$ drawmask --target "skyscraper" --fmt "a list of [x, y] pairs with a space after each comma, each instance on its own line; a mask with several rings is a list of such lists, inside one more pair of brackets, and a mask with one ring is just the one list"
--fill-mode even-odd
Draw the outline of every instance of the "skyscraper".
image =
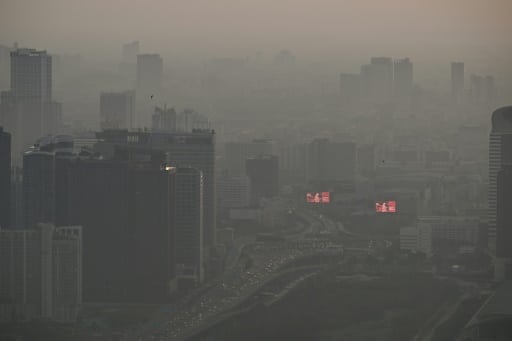
[[168, 133], [177, 131], [177, 117], [176, 112], [174, 108], [167, 108], [165, 105], [164, 108], [155, 107], [153, 116], [152, 117], [152, 127], [153, 131], [168, 132]]
[[[152, 132], [105, 131], [97, 134], [98, 142], [94, 148], [106, 154], [109, 149], [112, 153], [116, 146], [124, 145], [136, 149], [152, 149], [162, 151], [166, 154], [166, 162], [175, 167], [191, 167], [201, 171], [203, 176], [203, 188], [204, 192], [203, 205], [204, 234], [203, 241], [204, 248], [208, 251], [215, 247], [216, 203], [215, 166], [215, 130], [204, 130], [196, 129], [191, 132], [178, 132], [174, 133]], [[208, 252], [204, 255], [208, 258]]]
[[456, 103], [460, 102], [462, 99], [464, 88], [464, 62], [451, 62], [451, 90], [452, 100]]
[[370, 63], [362, 66], [361, 69], [361, 80], [362, 90], [367, 100], [380, 102], [384, 102], [390, 99], [393, 89], [393, 62], [391, 58], [385, 57], [372, 57]]
[[135, 91], [125, 91], [123, 92], [102, 92], [100, 96], [100, 120], [101, 118], [100, 126], [104, 129], [130, 129], [134, 128], [135, 118], [134, 119], [135, 107]]
[[265, 139], [256, 139], [250, 142], [227, 142], [225, 145], [225, 166], [230, 176], [242, 176], [246, 174], [246, 159], [260, 155], [267, 155], [274, 154], [275, 150], [275, 146], [274, 141]]
[[398, 59], [394, 61], [394, 72], [393, 81], [394, 85], [393, 87], [395, 96], [399, 97], [406, 97], [412, 95], [413, 79], [413, 65], [407, 57], [403, 59]]
[[497, 202], [496, 241], [496, 251], [495, 272], [495, 279], [500, 280], [506, 279], [508, 280], [512, 279], [512, 199], [512, 162], [504, 164], [498, 174], [497, 181]]
[[489, 176], [488, 199], [488, 206], [489, 210], [488, 217], [488, 237], [489, 249], [492, 254], [496, 254], [496, 239], [497, 203], [498, 186], [497, 181], [498, 173], [504, 165], [512, 164], [512, 106], [499, 108], [492, 113], [492, 128], [489, 139]]
[[0, 227], [7, 228], [10, 224], [10, 199], [11, 177], [11, 137], [9, 133], [5, 132], [0, 125]]
[[[13, 148], [14, 160], [17, 165], [20, 154], [42, 136], [56, 132], [60, 129], [62, 117], [62, 104], [52, 101], [52, 57], [45, 52], [26, 48], [16, 50], [10, 53], [11, 61], [11, 90], [2, 93], [2, 110], [6, 126], [13, 135]], [[4, 102], [9, 103], [5, 107]]]
[[84, 227], [83, 242], [83, 289], [84, 301], [93, 302], [154, 302], [164, 300], [169, 293], [170, 285], [174, 277], [174, 176], [169, 169], [162, 166], [163, 153], [128, 150], [124, 149], [111, 159], [79, 158], [71, 159], [67, 166], [67, 192], [68, 210], [67, 219], [74, 224], [79, 222]]
[[19, 229], [10, 230], [0, 229], [0, 297], [5, 298], [10, 309], [1, 309], [0, 314], [0, 321], [23, 320], [29, 320], [33, 318], [48, 318], [63, 322], [72, 322], [76, 320], [82, 299], [82, 230], [80, 226], [58, 227], [48, 224], [38, 224], [35, 228], [23, 230]]
[[176, 266], [178, 270], [177, 277], [191, 277], [197, 282], [202, 282], [204, 278], [203, 239], [203, 176], [199, 170], [192, 168], [181, 168], [177, 167], [175, 175], [175, 196], [176, 200], [175, 233], [174, 231], [175, 243]]
[[123, 44], [122, 47], [122, 53], [123, 61], [129, 63], [135, 63], [137, 56], [139, 53], [139, 41], [132, 41], [134, 42]]

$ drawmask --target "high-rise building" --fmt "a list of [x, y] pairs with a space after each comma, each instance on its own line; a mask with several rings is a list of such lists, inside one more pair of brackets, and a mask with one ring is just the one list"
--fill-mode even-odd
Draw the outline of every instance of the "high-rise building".
[[260, 155], [269, 155], [275, 153], [275, 146], [274, 141], [265, 139], [256, 139], [250, 142], [229, 142], [225, 144], [225, 164], [227, 172], [232, 176], [242, 176], [246, 174], [246, 159]]
[[10, 230], [0, 229], [0, 295], [4, 300], [0, 305], [0, 321], [27, 320], [34, 318], [49, 318], [61, 322], [72, 322], [76, 320], [82, 300], [82, 231], [80, 226], [60, 227], [55, 228], [52, 224], [38, 224], [35, 228], [24, 230], [20, 229]]
[[0, 91], [9, 89], [10, 73], [10, 52], [12, 52], [13, 48], [4, 45], [0, 45]]
[[167, 298], [174, 275], [174, 248], [173, 244], [174, 212], [174, 175], [170, 168], [163, 166], [164, 153], [155, 152], [137, 151], [125, 149], [120, 151], [111, 159], [76, 158], [69, 160], [67, 167], [67, 182], [68, 222], [79, 223], [84, 226], [83, 243], [83, 291], [84, 301], [101, 302], [109, 301], [122, 302], [155, 302]]
[[393, 86], [395, 96], [404, 98], [412, 95], [413, 81], [413, 65], [407, 57], [403, 59], [398, 59], [394, 61], [394, 65]]
[[[124, 145], [136, 149], [149, 149], [158, 150], [166, 153], [166, 162], [171, 165], [177, 167], [191, 167], [201, 171], [203, 176], [203, 189], [204, 193], [203, 204], [203, 224], [204, 228], [203, 245], [207, 251], [215, 247], [216, 205], [215, 162], [215, 130], [194, 130], [190, 132], [162, 133], [164, 132], [131, 132], [130, 131], [105, 131], [96, 134], [99, 141], [94, 148], [107, 156], [112, 153], [116, 146]], [[209, 255], [206, 251], [206, 257]]]
[[451, 90], [452, 100], [456, 103], [461, 102], [464, 90], [464, 62], [451, 62]]
[[177, 167], [175, 175], [175, 195], [176, 201], [175, 230], [174, 234], [175, 240], [175, 248], [177, 275], [178, 279], [185, 277], [190, 277], [199, 283], [204, 280], [203, 238], [203, 178], [201, 173], [198, 169], [191, 168]]
[[25, 227], [29, 229], [34, 228], [39, 223], [49, 223], [54, 222], [55, 214], [55, 156], [53, 152], [38, 150], [25, 152], [23, 159], [23, 222]]
[[250, 203], [250, 179], [246, 176], [238, 176], [234, 177], [224, 173], [217, 181], [217, 195], [220, 208], [226, 209], [248, 207]]
[[175, 132], [177, 129], [177, 117], [176, 112], [174, 108], [167, 108], [165, 105], [164, 108], [155, 107], [154, 113], [152, 117], [152, 127], [153, 131], [166, 132], [170, 133], [171, 132]]
[[134, 42], [123, 44], [122, 47], [122, 53], [123, 61], [129, 63], [135, 63], [137, 56], [139, 53], [139, 41], [132, 41]]
[[104, 129], [130, 129], [134, 128], [135, 120], [134, 116], [135, 110], [135, 95], [134, 91], [127, 91], [123, 92], [102, 92], [100, 96], [100, 126]]
[[258, 205], [262, 198], [272, 198], [278, 195], [279, 191], [279, 176], [278, 157], [274, 155], [259, 155], [259, 156], [246, 159], [246, 173], [250, 180], [251, 196], [251, 205]]
[[488, 216], [488, 237], [489, 249], [492, 254], [496, 254], [496, 237], [497, 203], [498, 186], [497, 181], [498, 173], [504, 165], [512, 164], [512, 106], [499, 108], [492, 113], [492, 127], [489, 139], [489, 173], [488, 202], [489, 213]]
[[500, 171], [499, 171], [497, 179], [497, 205], [496, 236], [496, 251], [495, 272], [495, 277], [497, 280], [512, 279], [512, 200], [512, 163], [504, 165]]
[[13, 141], [13, 152], [15, 164], [19, 164], [19, 157], [24, 150], [33, 144], [42, 136], [56, 132], [60, 129], [62, 120], [62, 104], [52, 101], [52, 57], [45, 52], [32, 49], [18, 49], [10, 53], [11, 61], [11, 90], [2, 93], [2, 115], [6, 128], [12, 133]]
[[5, 228], [9, 227], [10, 223], [10, 210], [11, 168], [11, 135], [3, 130], [3, 127], [0, 126], [0, 227]]

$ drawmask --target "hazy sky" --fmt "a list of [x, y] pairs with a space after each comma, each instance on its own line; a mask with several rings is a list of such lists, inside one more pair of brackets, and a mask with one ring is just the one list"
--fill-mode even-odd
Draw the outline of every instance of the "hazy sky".
[[101, 54], [109, 58], [119, 57], [121, 43], [140, 39], [143, 52], [160, 52], [164, 55], [185, 56], [245, 56], [261, 51], [268, 55], [282, 48], [288, 48], [304, 59], [326, 59], [370, 55], [409, 56], [418, 59], [470, 59], [502, 64], [512, 59], [512, 19], [512, 0], [318, 0], [314, 1], [292, 0], [149, 0], [145, 1], [123, 0], [0, 0], [0, 43], [7, 44], [18, 41], [20, 45], [46, 49], [58, 52], [79, 53], [96, 57]]

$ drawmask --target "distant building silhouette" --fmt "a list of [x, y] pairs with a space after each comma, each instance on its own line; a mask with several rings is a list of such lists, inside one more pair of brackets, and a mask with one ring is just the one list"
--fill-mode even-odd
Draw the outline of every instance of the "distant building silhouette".
[[153, 116], [152, 117], [152, 127], [153, 131], [162, 132], [176, 132], [177, 128], [177, 116], [176, 112], [174, 108], [167, 108], [165, 105], [164, 108], [155, 107]]
[[458, 103], [462, 100], [464, 92], [464, 62], [451, 62], [451, 93], [453, 102]]
[[227, 142], [225, 145], [225, 166], [227, 171], [230, 176], [241, 176], [246, 175], [246, 159], [260, 155], [267, 155], [274, 154], [275, 145], [274, 141], [265, 139], [255, 139], [249, 142]]
[[124, 92], [102, 92], [100, 96], [100, 126], [104, 129], [130, 129], [134, 128], [135, 120], [135, 91], [126, 91]]
[[8, 230], [0, 228], [0, 279], [0, 295], [3, 299], [0, 305], [0, 321], [23, 321], [35, 318], [47, 318], [62, 322], [73, 322], [77, 319], [79, 309], [82, 302], [82, 228], [78, 226], [55, 227], [50, 224], [38, 224], [35, 228], [23, 230], [19, 229]]
[[489, 176], [488, 199], [488, 206], [489, 210], [488, 219], [488, 237], [489, 249], [492, 254], [496, 255], [496, 244], [497, 210], [498, 182], [498, 174], [504, 165], [508, 165], [512, 164], [512, 106], [507, 107], [503, 107], [494, 111], [492, 115], [492, 127], [489, 139]]
[[122, 53], [123, 61], [129, 63], [135, 63], [137, 59], [137, 55], [139, 54], [139, 41], [132, 41], [134, 42], [123, 44], [122, 47]]
[[176, 169], [175, 192], [176, 203], [175, 232], [174, 231], [176, 249], [175, 250], [178, 286], [181, 280], [190, 279], [194, 282], [199, 283], [204, 280], [203, 233], [203, 176], [198, 169], [181, 167]]
[[3, 127], [0, 126], [0, 228], [8, 228], [10, 225], [10, 208], [11, 168], [11, 135], [3, 130]]
[[403, 59], [398, 59], [394, 61], [394, 65], [393, 86], [395, 96], [399, 98], [404, 98], [412, 96], [413, 84], [413, 65], [408, 57]]
[[45, 52], [25, 48], [16, 50], [10, 53], [11, 61], [11, 91], [4, 91], [1, 95], [2, 104], [0, 108], [6, 129], [12, 132], [14, 161], [18, 165], [20, 153], [33, 144], [39, 137], [56, 132], [60, 129], [62, 122], [62, 104], [52, 101], [52, 57]]

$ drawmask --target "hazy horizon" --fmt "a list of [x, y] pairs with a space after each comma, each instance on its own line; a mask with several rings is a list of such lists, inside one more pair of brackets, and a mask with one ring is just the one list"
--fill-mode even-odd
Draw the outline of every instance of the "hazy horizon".
[[415, 1], [395, 0], [383, 2], [349, 0], [336, 2], [323, 0], [297, 3], [289, 0], [252, 2], [231, 0], [186, 2], [156, 0], [151, 2], [137, 1], [74, 1], [52, 0], [42, 2], [30, 0], [0, 0], [0, 44], [11, 45], [16, 41], [21, 46], [47, 50], [59, 54], [80, 54], [86, 59], [115, 61], [121, 57], [121, 44], [135, 40], [141, 42], [141, 52], [159, 53], [167, 60], [202, 62], [210, 58], [229, 57], [245, 57], [260, 53], [269, 60], [280, 49], [288, 49], [296, 53], [298, 63], [327, 62], [348, 68], [348, 73], [371, 56], [411, 57], [416, 65], [439, 64], [461, 59], [477, 73], [495, 73], [504, 68], [512, 56], [512, 43], [507, 35], [512, 29], [512, 24], [506, 15], [512, 11], [512, 3], [506, 0], [476, 1]]

